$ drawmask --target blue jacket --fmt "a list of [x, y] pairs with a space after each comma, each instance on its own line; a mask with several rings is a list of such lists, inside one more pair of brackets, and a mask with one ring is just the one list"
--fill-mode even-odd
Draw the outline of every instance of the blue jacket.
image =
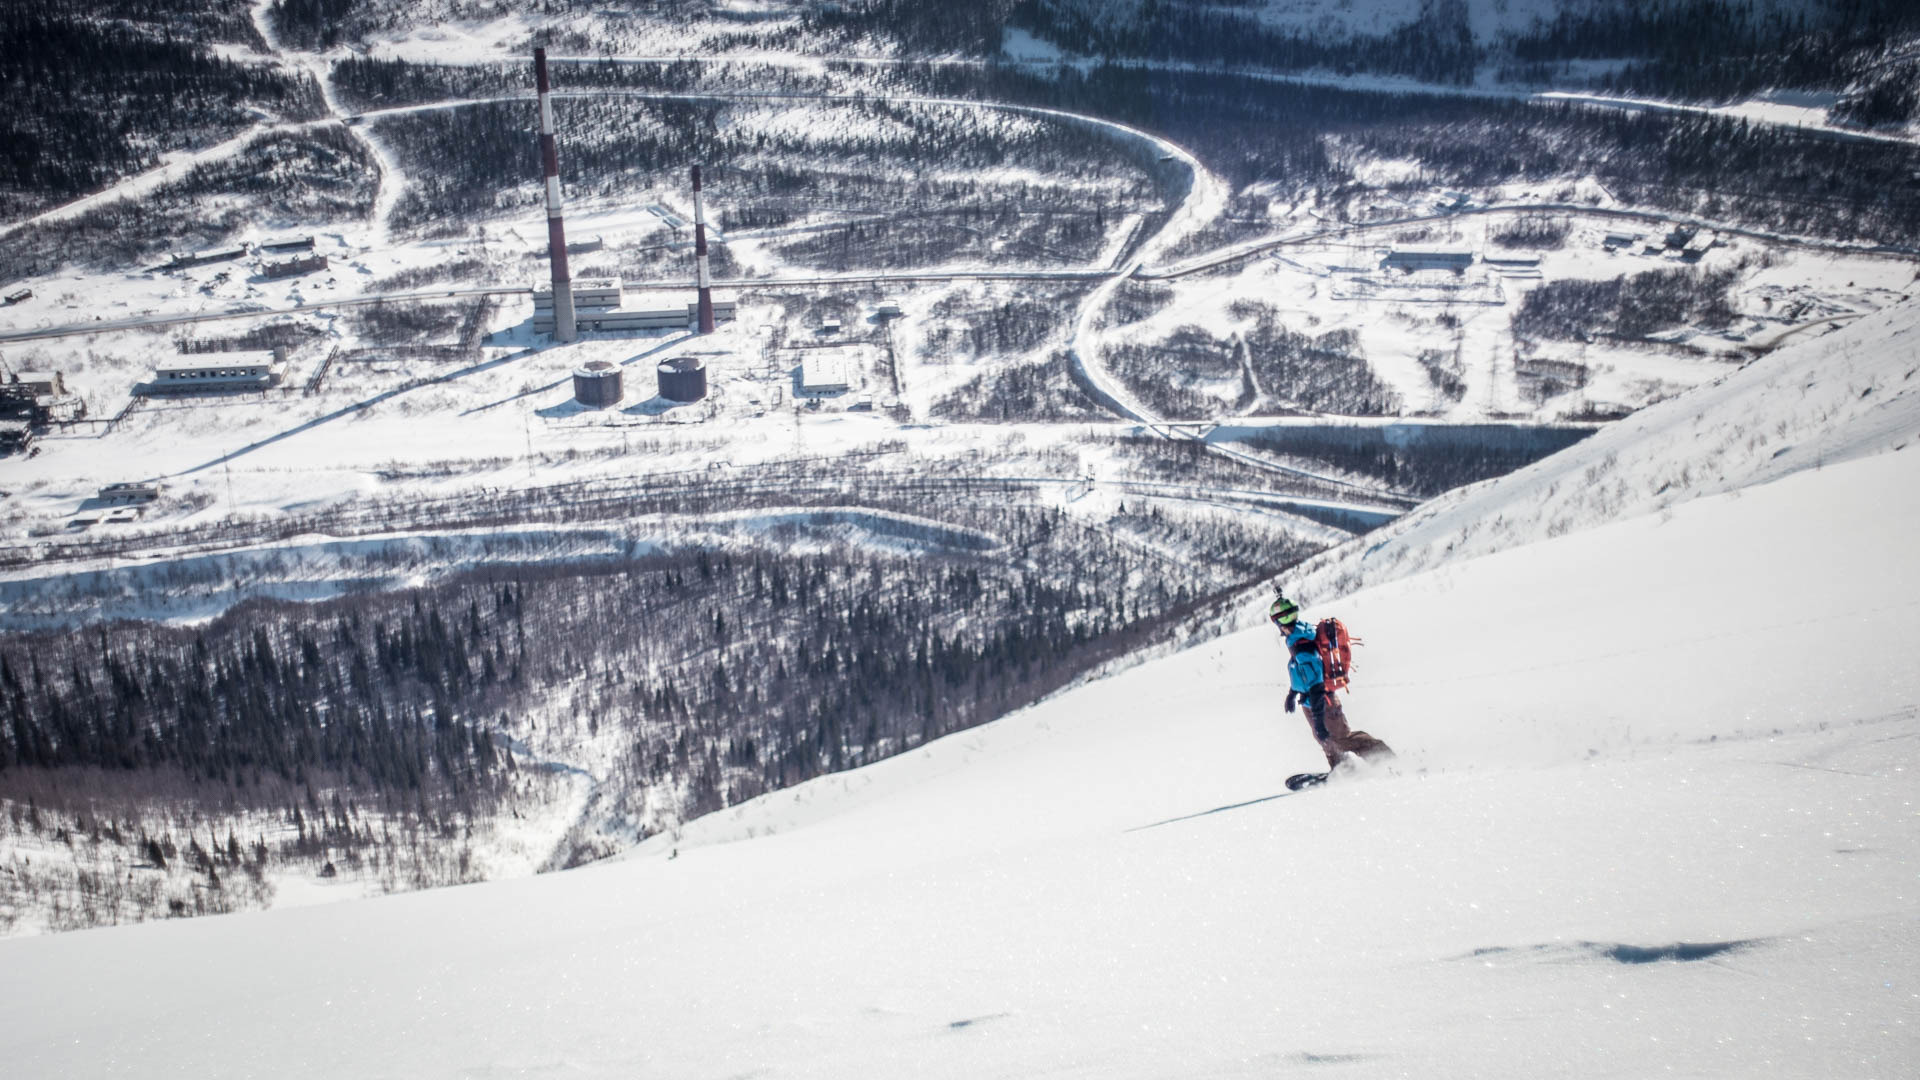
[[1298, 693], [1304, 694], [1325, 681], [1324, 665], [1316, 652], [1303, 652], [1292, 656], [1289, 662], [1289, 673], [1291, 689]]
[[1303, 640], [1312, 643], [1315, 639], [1314, 627], [1302, 618], [1287, 632], [1285, 644], [1289, 654], [1288, 666], [1291, 690], [1304, 694], [1314, 686], [1322, 684], [1325, 679], [1324, 666], [1316, 650], [1295, 653], [1296, 642]]

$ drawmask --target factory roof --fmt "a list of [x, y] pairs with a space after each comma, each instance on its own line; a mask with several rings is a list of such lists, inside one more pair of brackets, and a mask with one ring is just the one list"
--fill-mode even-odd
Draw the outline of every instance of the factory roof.
[[801, 390], [808, 391], [843, 390], [850, 386], [851, 362], [845, 353], [838, 349], [815, 349], [807, 351], [802, 360], [801, 375]]

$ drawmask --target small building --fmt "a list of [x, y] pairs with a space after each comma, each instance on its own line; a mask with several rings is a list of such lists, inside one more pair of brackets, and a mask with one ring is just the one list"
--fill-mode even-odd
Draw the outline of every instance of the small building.
[[894, 299], [885, 299], [880, 302], [876, 309], [876, 315], [883, 319], [901, 317], [904, 313], [899, 301]]
[[847, 391], [852, 385], [851, 371], [852, 365], [846, 354], [840, 349], [811, 349], [806, 351], [802, 359], [800, 379], [801, 393], [816, 394], [835, 393]]
[[835, 318], [828, 318], [822, 321], [820, 333], [828, 335], [840, 334], [842, 327], [841, 321]]
[[5, 295], [4, 300], [7, 305], [17, 304], [33, 297], [32, 289], [23, 287]]
[[178, 393], [245, 391], [269, 389], [280, 381], [283, 351], [275, 350], [271, 352], [251, 352], [215, 354], [219, 359], [197, 364], [156, 367], [152, 380], [133, 388], [136, 395], [145, 396]]
[[265, 262], [262, 267], [262, 274], [269, 279], [276, 279], [297, 276], [325, 269], [329, 266], [329, 258], [325, 255], [315, 254], [310, 256], [294, 258], [279, 262]]
[[0, 453], [8, 453], [25, 450], [32, 444], [33, 432], [29, 421], [16, 419], [0, 420]]
[[1642, 234], [1625, 232], [1609, 232], [1604, 235], [1603, 245], [1608, 251], [1630, 248], [1637, 244], [1642, 237]]
[[1410, 272], [1420, 270], [1444, 270], [1463, 271], [1473, 263], [1475, 256], [1471, 251], [1422, 247], [1397, 247], [1390, 250], [1383, 262], [1385, 268], [1398, 269]]
[[681, 356], [668, 359], [659, 363], [656, 369], [659, 396], [667, 400], [684, 403], [698, 401], [706, 397], [708, 390], [706, 366], [703, 361], [696, 357]]
[[118, 482], [103, 486], [98, 491], [97, 499], [106, 503], [143, 503], [150, 502], [158, 498], [161, 492], [161, 485], [156, 482]]
[[315, 247], [315, 238], [309, 234], [308, 236], [289, 238], [266, 242], [257, 245], [260, 251], [267, 252], [283, 253], [303, 250], [312, 251]]
[[598, 360], [590, 362], [575, 370], [573, 376], [574, 393], [576, 401], [586, 406], [599, 408], [617, 404], [623, 398], [623, 378], [621, 368], [609, 361]]
[[1698, 232], [1696, 227], [1684, 225], [1677, 225], [1665, 236], [1665, 245], [1668, 249], [1677, 250], [1686, 248], [1694, 239]]
[[1538, 268], [1543, 258], [1538, 252], [1526, 252], [1512, 251], [1510, 252], [1491, 253], [1484, 256], [1482, 261], [1490, 266], [1506, 268]]
[[569, 254], [581, 254], [599, 252], [605, 247], [604, 238], [598, 234], [585, 239], [568, 241], [566, 248]]

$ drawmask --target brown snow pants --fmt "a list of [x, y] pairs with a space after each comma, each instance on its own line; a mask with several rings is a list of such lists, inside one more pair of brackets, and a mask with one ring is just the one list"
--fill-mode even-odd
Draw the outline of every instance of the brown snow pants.
[[1348, 752], [1367, 760], [1382, 760], [1394, 756], [1393, 751], [1383, 742], [1362, 731], [1351, 730], [1336, 694], [1329, 692], [1324, 695], [1325, 705], [1322, 717], [1328, 738], [1319, 742], [1331, 768], [1336, 766]]

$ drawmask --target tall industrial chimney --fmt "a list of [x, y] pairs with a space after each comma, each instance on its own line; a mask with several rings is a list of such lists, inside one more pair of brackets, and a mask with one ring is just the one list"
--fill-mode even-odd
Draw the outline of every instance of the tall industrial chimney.
[[708, 263], [708, 251], [703, 211], [701, 167], [694, 164], [692, 172], [697, 282], [697, 331], [702, 334], [712, 333], [715, 329], [715, 320]]
[[568, 266], [553, 116], [545, 49], [537, 47], [534, 51], [540, 127], [539, 139], [545, 180], [556, 340], [569, 343], [577, 338], [575, 308]]

